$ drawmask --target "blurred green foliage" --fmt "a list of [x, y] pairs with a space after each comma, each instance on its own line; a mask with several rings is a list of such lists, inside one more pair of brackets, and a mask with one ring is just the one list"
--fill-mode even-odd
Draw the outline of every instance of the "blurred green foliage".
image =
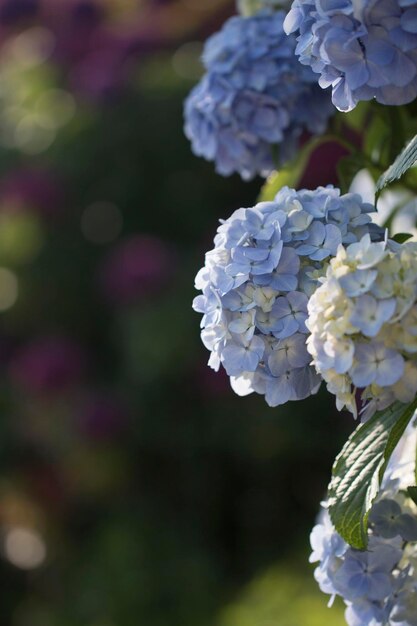
[[304, 563], [297, 569], [294, 563], [280, 565], [270, 569], [242, 592], [241, 599], [224, 609], [221, 613], [218, 626], [283, 626], [320, 626], [330, 623], [334, 626], [341, 626], [345, 624], [341, 602], [329, 609], [325, 603], [327, 598], [318, 596], [311, 577], [308, 577]]
[[[206, 366], [208, 355], [199, 342], [199, 317], [192, 312], [193, 281], [220, 218], [255, 202], [262, 181], [244, 184], [237, 177], [225, 180], [215, 174], [211, 165], [193, 157], [182, 132], [182, 100], [194, 82], [176, 72], [172, 56], [184, 42], [180, 39], [146, 49], [129, 62], [129, 75], [123, 87], [97, 100], [74, 89], [66, 64], [36, 74], [36, 93], [54, 86], [74, 95], [75, 113], [36, 154], [17, 145], [0, 150], [0, 266], [0, 306], [1, 381], [0, 458], [0, 577], [3, 624], [14, 626], [243, 626], [254, 624], [261, 626], [319, 626], [330, 616], [310, 575], [296, 565], [308, 557], [308, 534], [327, 481], [333, 457], [354, 425], [329, 407], [322, 394], [309, 401], [271, 411], [260, 397], [236, 398], [223, 374], [214, 375]], [[15, 550], [10, 533], [22, 527], [33, 531], [46, 548], [46, 558], [37, 564]], [[150, 241], [161, 243], [170, 259], [150, 289], [141, 252]], [[103, 223], [86, 227], [86, 210], [96, 204], [113, 207], [110, 211], [123, 225], [101, 244]], [[186, 37], [200, 38], [216, 25], [201, 14], [199, 27]], [[125, 250], [130, 241], [140, 241], [132, 260]], [[19, 288], [14, 302], [10, 288], [10, 273]], [[225, 1], [216, 18], [219, 22], [230, 9]], [[106, 277], [109, 267], [117, 273], [109, 288]], [[182, 20], [191, 11], [184, 2], [178, 14]], [[328, 175], [322, 166], [318, 185]]]

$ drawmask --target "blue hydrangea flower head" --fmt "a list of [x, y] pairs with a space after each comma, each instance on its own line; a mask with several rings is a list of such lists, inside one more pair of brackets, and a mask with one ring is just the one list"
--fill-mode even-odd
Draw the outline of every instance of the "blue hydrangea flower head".
[[363, 202], [359, 195], [351, 194], [341, 195], [339, 190], [330, 186], [312, 191], [307, 190], [295, 191], [286, 187], [280, 190], [272, 202], [259, 203], [255, 207], [236, 210], [229, 219], [222, 221], [214, 240], [215, 248], [206, 254], [206, 262], [196, 279], [196, 287], [203, 292], [194, 299], [194, 309], [202, 315], [202, 341], [211, 353], [209, 365], [216, 370], [222, 365], [231, 378], [233, 388], [241, 395], [255, 391], [263, 395], [270, 406], [281, 405], [290, 400], [303, 399], [318, 390], [321, 380], [310, 363], [311, 359], [306, 346], [307, 332], [306, 323], [308, 299], [318, 284], [318, 278], [324, 275], [330, 257], [335, 255], [340, 244], [358, 242], [365, 233], [374, 238], [382, 238], [382, 231], [372, 224], [368, 213], [374, 210], [373, 206]]
[[265, 9], [250, 17], [235, 16], [228, 20], [220, 31], [209, 38], [205, 46], [203, 57], [206, 74], [190, 94], [185, 103], [185, 133], [190, 140], [195, 154], [215, 163], [217, 172], [226, 177], [237, 171], [244, 179], [250, 179], [257, 175], [267, 176], [275, 167], [273, 156], [275, 150], [277, 162], [282, 163], [295, 156], [300, 137], [304, 132], [319, 134], [325, 131], [328, 119], [334, 110], [329, 96], [318, 87], [316, 77], [310, 68], [301, 66], [294, 53], [296, 41], [294, 36], [287, 37], [283, 29], [284, 12]]
[[382, 104], [391, 105], [405, 104], [415, 99], [417, 94], [417, 4], [409, 0], [366, 0], [357, 4], [352, 0], [294, 0], [292, 7], [285, 20], [284, 27], [287, 33], [298, 35], [296, 52], [302, 64], [309, 66], [320, 75], [319, 84], [324, 88], [332, 87], [332, 102], [341, 111], [350, 111], [359, 101], [375, 99]]
[[416, 430], [409, 427], [390, 463], [379, 495], [371, 510], [369, 521], [367, 550], [359, 551], [349, 547], [335, 530], [325, 504], [311, 535], [312, 554], [309, 561], [318, 563], [315, 573], [315, 578], [323, 592], [332, 596], [340, 596], [346, 604], [345, 618], [349, 626], [417, 626], [417, 505], [407, 496], [406, 487], [414, 479], [415, 465]]
[[368, 419], [375, 411], [384, 409], [396, 401], [411, 402], [417, 394], [417, 277], [415, 269], [417, 265], [417, 244], [410, 242], [400, 245], [393, 242], [372, 242], [369, 235], [365, 235], [360, 242], [340, 247], [334, 259], [330, 263], [321, 285], [312, 296], [308, 305], [309, 317], [306, 323], [311, 334], [308, 339], [308, 349], [313, 358], [313, 363], [327, 383], [329, 391], [335, 394], [338, 408], [347, 407], [356, 417], [358, 395], [360, 399], [360, 410], [362, 419]]

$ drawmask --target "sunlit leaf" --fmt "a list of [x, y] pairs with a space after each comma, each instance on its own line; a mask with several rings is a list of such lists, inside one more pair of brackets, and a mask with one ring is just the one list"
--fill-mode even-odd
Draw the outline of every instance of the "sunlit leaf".
[[379, 179], [376, 186], [376, 196], [378, 197], [383, 188], [390, 183], [402, 177], [417, 161], [417, 134], [408, 144], [398, 156], [393, 163], [388, 169]]
[[398, 233], [392, 237], [393, 240], [398, 243], [401, 244], [407, 241], [413, 237], [413, 235], [408, 233]]
[[365, 549], [367, 544], [367, 521], [370, 510], [379, 490], [386, 467], [395, 448], [412, 418], [417, 407], [417, 399], [408, 406], [398, 402], [387, 410], [377, 413], [367, 422], [359, 426], [348, 440], [335, 462], [328, 495], [329, 510], [332, 521], [339, 534], [354, 548]]

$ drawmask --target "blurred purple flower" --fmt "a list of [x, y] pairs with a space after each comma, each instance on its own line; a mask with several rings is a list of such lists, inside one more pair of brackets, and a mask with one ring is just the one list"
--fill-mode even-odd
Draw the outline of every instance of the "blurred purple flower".
[[38, 0], [5, 0], [0, 6], [0, 24], [8, 26], [13, 25], [18, 22], [36, 17], [39, 6]]
[[[115, 7], [111, 3], [100, 0], [0, 0], [0, 44], [19, 30], [38, 24], [52, 33], [55, 42], [52, 58], [64, 72], [69, 85], [83, 97], [95, 101], [117, 95], [130, 80], [132, 64], [140, 57], [183, 40], [188, 31], [190, 36], [205, 23], [208, 30], [213, 27], [202, 10], [201, 17], [196, 19], [197, 12], [189, 11], [178, 2], [157, 0], [138, 1]], [[224, 14], [224, 8], [210, 10], [211, 16]]]
[[91, 50], [76, 64], [72, 68], [69, 75], [69, 81], [74, 90], [93, 99], [97, 99], [110, 96], [118, 92], [126, 81], [127, 77], [125, 62], [127, 55], [127, 43], [108, 38], [108, 42], [102, 37], [94, 37], [92, 43]]
[[[88, 98], [96, 99], [118, 92], [127, 81], [126, 61], [133, 51], [136, 39], [131, 31], [132, 20], [120, 23], [111, 21], [111, 12], [106, 11], [102, 3], [94, 0], [15, 0], [0, 0], [0, 39], [5, 40], [16, 33], [16, 29], [25, 28], [29, 25], [37, 24], [49, 30], [55, 39], [52, 57], [67, 73], [67, 79], [73, 89]], [[139, 9], [131, 18], [139, 21]]]
[[128, 419], [127, 409], [118, 399], [109, 393], [91, 392], [85, 400], [83, 405], [79, 410], [77, 419], [79, 430], [87, 437], [92, 440], [101, 441], [112, 439], [126, 431]]
[[71, 10], [73, 22], [79, 27], [82, 26], [88, 27], [97, 25], [103, 17], [103, 12], [101, 7], [93, 0], [78, 0], [73, 6]]
[[49, 218], [57, 216], [62, 210], [63, 199], [64, 195], [62, 187], [54, 174], [45, 170], [30, 168], [22, 168], [9, 171], [0, 181], [0, 201], [5, 202], [16, 208], [23, 206], [24, 210], [31, 209], [36, 210], [39, 214]]
[[9, 369], [10, 376], [15, 385], [27, 392], [36, 393], [48, 393], [61, 391], [79, 382], [86, 365], [86, 357], [81, 348], [77, 343], [66, 337], [55, 335], [50, 335], [31, 340], [16, 351], [10, 362]]
[[112, 250], [103, 265], [101, 272], [101, 280], [104, 291], [108, 298], [116, 304], [130, 304], [146, 296], [160, 291], [167, 283], [173, 271], [173, 264], [175, 260], [173, 253], [163, 241], [155, 237], [147, 235], [134, 235], [121, 243]]
[[[54, 56], [57, 61], [67, 67], [69, 83], [75, 91], [93, 99], [100, 98], [118, 91], [126, 81], [125, 62], [128, 56], [131, 39], [120, 27], [109, 25], [106, 20], [106, 16], [101, 6], [96, 2], [89, 0], [72, 1], [67, 4], [67, 11], [60, 10], [53, 14], [50, 26], [56, 37]], [[46, 24], [50, 12], [46, 11]]]

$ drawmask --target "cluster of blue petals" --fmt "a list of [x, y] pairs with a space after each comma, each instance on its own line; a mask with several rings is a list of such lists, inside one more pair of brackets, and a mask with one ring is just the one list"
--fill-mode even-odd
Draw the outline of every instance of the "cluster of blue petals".
[[359, 3], [348, 0], [295, 0], [284, 24], [286, 33], [298, 33], [296, 53], [302, 64], [309, 66], [320, 75], [319, 83], [323, 88], [332, 87], [332, 99], [335, 106], [342, 111], [352, 110], [359, 101], [375, 99], [384, 105], [401, 105], [413, 101], [417, 95], [417, 3], [410, 0], [365, 0]]
[[[327, 510], [323, 509], [318, 522], [311, 534], [312, 553], [309, 561], [319, 562], [314, 575], [322, 591], [332, 596], [340, 596], [346, 604], [345, 618], [348, 626], [417, 626], [417, 508], [406, 493], [405, 487], [411, 465], [415, 466], [415, 462], [405, 463], [404, 457], [398, 459], [392, 468], [397, 477], [388, 476], [383, 488], [371, 510], [369, 519], [368, 546], [366, 550], [360, 551], [349, 547], [337, 532], [332, 524]], [[415, 454], [415, 435], [410, 433], [405, 437], [414, 443], [411, 454]]]
[[372, 223], [368, 213], [374, 210], [373, 206], [364, 203], [359, 195], [351, 194], [341, 195], [339, 190], [330, 186], [312, 191], [307, 190], [295, 191], [285, 186], [271, 202], [260, 203], [253, 208], [239, 209], [218, 228], [214, 249], [207, 253], [205, 265], [196, 277], [196, 288], [204, 292], [194, 300], [194, 309], [202, 314], [202, 341], [211, 352], [209, 364], [217, 371], [222, 364], [231, 378], [234, 390], [243, 395], [254, 391], [264, 395], [269, 406], [281, 405], [290, 400], [302, 399], [319, 390], [321, 379], [310, 365], [311, 359], [306, 347], [307, 329], [305, 325], [308, 299], [316, 288], [318, 278], [324, 274], [329, 257], [334, 256], [340, 244], [356, 242], [366, 233], [381, 238], [381, 231]]
[[[284, 13], [266, 9], [250, 17], [233, 17], [226, 22], [221, 31], [210, 37], [206, 43], [203, 57], [206, 73], [203, 78], [190, 94], [185, 104], [185, 133], [190, 140], [195, 154], [215, 163], [217, 172], [225, 176], [237, 172], [245, 179], [250, 179], [257, 175], [267, 176], [277, 165], [294, 157], [298, 147], [300, 135], [305, 131], [314, 134], [324, 133], [329, 116], [334, 112], [329, 95], [318, 88], [316, 77], [310, 68], [301, 66], [295, 55], [296, 40], [294, 36], [287, 37], [283, 29]], [[272, 145], [276, 152], [274, 162]]]

